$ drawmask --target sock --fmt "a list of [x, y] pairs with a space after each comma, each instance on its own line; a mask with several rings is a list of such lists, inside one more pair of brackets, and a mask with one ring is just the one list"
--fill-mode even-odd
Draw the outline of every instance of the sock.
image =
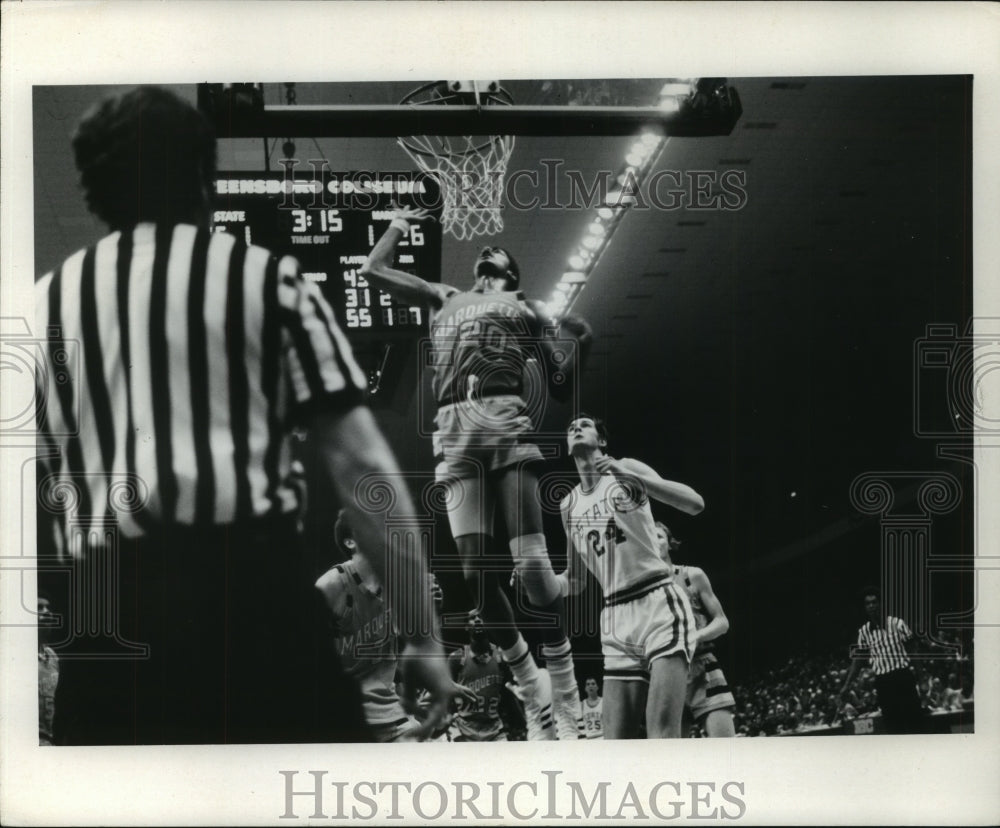
[[538, 676], [538, 668], [523, 637], [519, 631], [515, 644], [511, 648], [501, 650], [509, 665], [513, 674], [519, 685], [526, 687], [534, 684]]
[[565, 637], [560, 643], [543, 645], [542, 653], [551, 676], [554, 691], [561, 695], [568, 695], [573, 692], [579, 697], [579, 692], [575, 676], [574, 666], [570, 643]]

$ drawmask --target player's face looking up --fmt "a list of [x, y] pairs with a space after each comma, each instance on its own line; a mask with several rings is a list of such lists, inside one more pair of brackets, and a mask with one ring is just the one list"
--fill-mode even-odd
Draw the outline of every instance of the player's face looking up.
[[503, 280], [503, 286], [492, 285], [493, 289], [506, 289], [510, 287], [508, 277], [511, 265], [510, 257], [502, 248], [488, 246], [483, 248], [475, 263], [474, 272], [477, 283], [482, 279], [492, 279]]
[[591, 678], [586, 680], [585, 687], [585, 691], [589, 698], [593, 699], [597, 697], [598, 691], [598, 686], [595, 679]]
[[603, 450], [607, 444], [605, 439], [600, 435], [593, 419], [588, 417], [581, 417], [572, 421], [567, 430], [567, 444], [571, 453], [584, 449], [596, 449]]
[[480, 616], [476, 615], [471, 617], [466, 627], [469, 638], [470, 644], [474, 652], [479, 653], [483, 653], [489, 651], [489, 639], [486, 633], [484, 622]]

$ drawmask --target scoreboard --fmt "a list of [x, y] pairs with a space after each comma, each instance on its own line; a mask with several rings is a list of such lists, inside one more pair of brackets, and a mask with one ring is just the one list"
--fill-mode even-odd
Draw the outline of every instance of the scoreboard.
[[[278, 253], [296, 256], [306, 279], [316, 282], [333, 308], [339, 322], [354, 342], [397, 340], [427, 329], [428, 320], [425, 308], [398, 303], [372, 286], [358, 272], [371, 250], [392, 219], [392, 202], [433, 208], [439, 202], [436, 182], [421, 173], [337, 173], [315, 168], [306, 173], [291, 169], [294, 165], [289, 164], [279, 172], [229, 172], [216, 174], [213, 226]], [[395, 267], [434, 282], [440, 281], [441, 225], [436, 220], [411, 225], [409, 235], [398, 244]]]

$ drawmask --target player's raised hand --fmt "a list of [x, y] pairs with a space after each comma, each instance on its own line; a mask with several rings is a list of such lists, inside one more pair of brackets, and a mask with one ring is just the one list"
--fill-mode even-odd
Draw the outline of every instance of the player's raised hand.
[[581, 359], [586, 358], [594, 339], [592, 327], [582, 316], [571, 314], [559, 319], [560, 333], [574, 338], [579, 346]]
[[428, 209], [405, 206], [402, 206], [393, 201], [391, 207], [394, 219], [400, 219], [411, 222], [415, 222], [427, 219], [434, 220]]
[[594, 465], [598, 472], [602, 474], [613, 474], [617, 476], [626, 474], [626, 471], [619, 461], [609, 455], [604, 454], [598, 457], [594, 461]]
[[440, 643], [427, 638], [423, 641], [408, 643], [399, 658], [403, 670], [405, 693], [404, 706], [409, 708], [413, 705], [416, 693], [419, 688], [425, 689], [429, 696], [429, 705], [426, 709], [426, 716], [417, 735], [422, 740], [439, 728], [449, 713], [454, 701], [459, 699], [474, 702], [476, 698], [475, 692], [468, 688], [455, 682], [451, 677], [447, 660]]
[[546, 327], [552, 326], [554, 324], [545, 307], [540, 301], [531, 299], [524, 299], [524, 316], [528, 329], [529, 336], [540, 338], [544, 335]]

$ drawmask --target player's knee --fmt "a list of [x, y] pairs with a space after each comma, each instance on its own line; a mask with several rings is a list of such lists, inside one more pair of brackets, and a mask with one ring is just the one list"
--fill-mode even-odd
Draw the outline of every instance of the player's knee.
[[522, 535], [510, 542], [512, 557], [524, 590], [532, 604], [541, 607], [545, 607], [553, 603], [560, 595], [559, 585], [549, 559], [543, 534]]

